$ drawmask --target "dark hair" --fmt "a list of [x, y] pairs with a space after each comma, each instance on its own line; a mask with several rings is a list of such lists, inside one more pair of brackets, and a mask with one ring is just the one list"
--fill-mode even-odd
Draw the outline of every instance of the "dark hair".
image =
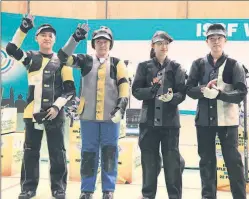
[[156, 57], [155, 51], [154, 48], [151, 48], [150, 55], [151, 60], [152, 58]]

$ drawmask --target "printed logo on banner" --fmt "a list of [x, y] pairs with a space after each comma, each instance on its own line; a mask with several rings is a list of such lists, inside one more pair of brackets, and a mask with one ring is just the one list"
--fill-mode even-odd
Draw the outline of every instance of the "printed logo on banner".
[[7, 73], [13, 66], [14, 62], [14, 60], [9, 56], [4, 48], [1, 48], [1, 74]]

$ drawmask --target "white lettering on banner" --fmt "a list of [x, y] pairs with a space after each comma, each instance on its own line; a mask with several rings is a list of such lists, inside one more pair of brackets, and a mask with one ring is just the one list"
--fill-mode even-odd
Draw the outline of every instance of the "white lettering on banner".
[[234, 23], [230, 24], [228, 24], [227, 31], [227, 33], [229, 37], [233, 35], [232, 34], [236, 32], [238, 27], [238, 24]]
[[[197, 23], [196, 30], [196, 35], [197, 37], [206, 36], [206, 34], [207, 28], [212, 24], [210, 23], [201, 24], [203, 23]], [[231, 23], [227, 24], [227, 25], [223, 23], [218, 23], [224, 26], [227, 30], [227, 33], [228, 37], [232, 37], [235, 32], [236, 34], [239, 24], [237, 23]], [[244, 27], [247, 38], [249, 35], [249, 30], [248, 23], [246, 24], [245, 22]]]
[[202, 30], [202, 25], [201, 27], [202, 24], [201, 23], [197, 23], [196, 30], [196, 35], [197, 37], [201, 37], [202, 35], [201, 36]]
[[244, 29], [247, 37], [249, 37], [249, 23], [244, 23]]

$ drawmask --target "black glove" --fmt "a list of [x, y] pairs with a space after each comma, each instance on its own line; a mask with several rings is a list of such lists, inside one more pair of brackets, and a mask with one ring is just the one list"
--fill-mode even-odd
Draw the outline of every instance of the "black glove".
[[71, 118], [70, 119], [70, 127], [72, 127], [73, 126], [73, 122], [74, 120], [78, 120], [79, 118], [79, 113], [78, 115], [77, 110], [79, 105], [80, 99], [76, 97], [74, 99], [69, 101], [70, 102], [66, 104], [64, 108], [65, 108], [66, 116], [67, 117]]
[[28, 16], [24, 16], [22, 20], [22, 22], [20, 26], [20, 29], [25, 33], [26, 33], [31, 29], [34, 27], [34, 17], [31, 15], [26, 15]]
[[72, 35], [76, 42], [80, 42], [78, 41], [83, 40], [85, 39], [87, 34], [89, 30], [89, 28], [87, 24], [79, 24], [76, 30], [73, 34], [74, 35]]
[[161, 85], [159, 82], [155, 82], [157, 83], [153, 83], [151, 90], [152, 93], [157, 93], [157, 92]]
[[40, 124], [41, 124], [46, 120], [45, 117], [48, 113], [47, 111], [42, 111], [38, 113], [34, 113], [33, 116], [37, 123]]

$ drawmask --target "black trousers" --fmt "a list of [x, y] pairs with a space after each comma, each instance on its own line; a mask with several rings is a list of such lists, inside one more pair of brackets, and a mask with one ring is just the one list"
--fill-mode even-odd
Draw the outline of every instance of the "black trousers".
[[157, 179], [160, 167], [161, 167], [160, 163], [159, 148], [161, 142], [161, 148], [164, 170], [166, 185], [168, 193], [169, 199], [182, 199], [182, 174], [184, 165], [184, 161], [179, 152], [179, 128], [152, 127], [142, 126], [144, 125], [140, 124], [140, 134], [144, 136], [140, 139], [139, 144], [141, 151], [141, 156], [143, 176], [143, 184], [142, 191], [143, 197], [146, 197], [150, 199], [154, 199], [156, 195], [157, 187]]
[[217, 186], [216, 150], [215, 141], [216, 134], [218, 134], [220, 140], [222, 152], [226, 167], [227, 167], [231, 190], [234, 199], [246, 199], [246, 184], [244, 176], [244, 170], [242, 162], [240, 153], [238, 151], [238, 127], [197, 127], [198, 153], [200, 157], [200, 161], [199, 165], [200, 169], [200, 173], [202, 184], [202, 199], [215, 199], [217, 198], [216, 194]]
[[[59, 115], [53, 120], [44, 124], [47, 138], [47, 142], [49, 154], [50, 164], [50, 171], [51, 189], [52, 191], [59, 190], [66, 190], [67, 180], [67, 171], [66, 152], [64, 144], [64, 115], [61, 115], [61, 111]], [[42, 138], [43, 134], [43, 130], [38, 130], [34, 128], [34, 124], [31, 119], [25, 119], [25, 131], [24, 154], [22, 163], [21, 176], [21, 185], [22, 191], [36, 191], [38, 185], [39, 179], [39, 163], [41, 143]]]

